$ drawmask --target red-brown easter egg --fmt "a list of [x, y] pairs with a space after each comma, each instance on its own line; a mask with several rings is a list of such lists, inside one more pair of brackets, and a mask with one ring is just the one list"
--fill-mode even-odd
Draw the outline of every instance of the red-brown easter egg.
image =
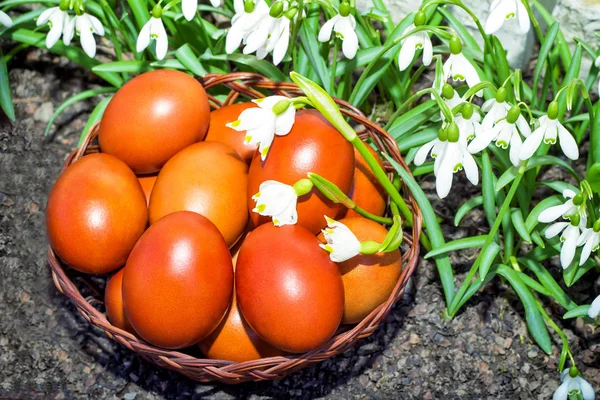
[[49, 195], [46, 212], [46, 225], [49, 242], [60, 258], [73, 268], [82, 272], [93, 274], [101, 274], [110, 272], [124, 265], [131, 250], [146, 228], [148, 221], [148, 213], [144, 193], [135, 175], [125, 163], [112, 156], [100, 153], [84, 156], [67, 168], [57, 180]]
[[104, 302], [108, 318], [112, 325], [131, 333], [136, 334], [125, 314], [123, 305], [122, 288], [122, 284], [124, 269], [121, 269], [108, 280], [105, 290], [105, 295]]
[[330, 260], [328, 253], [319, 247], [319, 240], [309, 231], [299, 225], [288, 225], [277, 228], [270, 222], [259, 227], [249, 234], [243, 244], [237, 261], [236, 280], [236, 289], [238, 304], [243, 316], [255, 332], [268, 343], [282, 350], [294, 353], [300, 353], [310, 351], [330, 339], [338, 327], [342, 317], [344, 301], [343, 283], [337, 265]]
[[[256, 206], [252, 196], [259, 192], [260, 184], [268, 180], [274, 180], [289, 185], [294, 185], [298, 180], [306, 178], [309, 171], [320, 175], [337, 185], [344, 193], [348, 193], [352, 183], [354, 167], [354, 155], [353, 146], [316, 110], [297, 111], [294, 126], [288, 135], [275, 137], [265, 161], [256, 153], [249, 169], [248, 192], [247, 200], [252, 220], [256, 226], [272, 220], [251, 211]], [[321, 194], [318, 189], [314, 188], [311, 192], [299, 198], [297, 206], [298, 216], [298, 225], [305, 227], [315, 235], [326, 225], [325, 215], [334, 218], [342, 211], [342, 205], [334, 203]]]
[[[387, 253], [378, 253], [371, 255], [360, 255], [338, 264], [343, 280], [345, 295], [344, 313], [342, 323], [348, 324], [358, 323], [376, 308], [387, 300], [395, 287], [402, 271], [401, 254], [399, 250]], [[346, 218], [339, 221], [348, 227], [361, 242], [370, 241], [383, 242], [388, 232], [383, 226], [369, 219], [360, 217], [356, 218]]]
[[151, 225], [172, 212], [184, 210], [193, 211], [203, 215], [213, 222], [221, 232], [228, 245], [232, 246], [240, 237], [246, 228], [248, 217], [246, 198], [247, 175], [248, 167], [234, 149], [227, 145], [216, 142], [200, 142], [186, 148], [170, 159], [161, 170], [152, 192], [149, 207], [149, 216]]
[[207, 95], [202, 85], [192, 77], [182, 72], [170, 70], [158, 70], [139, 75], [128, 82], [114, 95], [107, 107], [100, 122], [98, 139], [102, 152], [113, 155], [125, 162], [137, 174], [147, 174], [157, 172], [171, 157], [184, 148], [196, 142], [203, 140], [207, 132], [210, 120], [210, 110]]
[[140, 239], [131, 253], [126, 265], [123, 280], [123, 302], [126, 315], [134, 329], [143, 339], [156, 346], [171, 349], [177, 349], [191, 346], [208, 336], [219, 324], [226, 312], [232, 298], [234, 276], [230, 253], [222, 236], [214, 224], [200, 214], [187, 211], [171, 213], [150, 226]]
[[157, 178], [157, 174], [152, 174], [154, 175], [150, 175], [138, 176], [138, 180], [144, 192], [147, 202], [148, 203], [149, 203], [151, 194], [152, 191]]
[[246, 131], [237, 131], [226, 126], [228, 123], [236, 121], [244, 110], [251, 108], [258, 107], [254, 102], [246, 102], [225, 106], [211, 112], [210, 119], [210, 126], [205, 141], [214, 141], [223, 143], [228, 145], [235, 149], [241, 156], [248, 165], [251, 161], [257, 149], [256, 145], [245, 144], [244, 141]]
[[[370, 168], [361, 154], [355, 150], [355, 163], [354, 178], [349, 197], [359, 206], [363, 209], [377, 216], [383, 216], [385, 212], [387, 201], [387, 194], [382, 186]], [[381, 159], [371, 147], [367, 147], [382, 168], [384, 167]], [[346, 217], [360, 217], [357, 213], [352, 210], [348, 210]]]

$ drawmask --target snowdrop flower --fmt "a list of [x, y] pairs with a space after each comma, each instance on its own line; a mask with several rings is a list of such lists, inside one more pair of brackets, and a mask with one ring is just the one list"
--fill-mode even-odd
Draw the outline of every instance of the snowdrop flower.
[[151, 40], [156, 40], [156, 56], [158, 60], [162, 60], [165, 58], [168, 48], [168, 37], [162, 19], [162, 9], [159, 4], [153, 8], [151, 19], [142, 27], [137, 40], [136, 49], [137, 52], [141, 52], [147, 48], [150, 44]]
[[323, 42], [327, 42], [331, 39], [332, 30], [342, 41], [342, 50], [345, 57], [352, 60], [355, 56], [359, 46], [358, 37], [355, 31], [356, 25], [355, 17], [351, 13], [351, 8], [348, 2], [345, 1], [341, 3], [339, 10], [339, 14], [327, 21], [321, 28], [318, 35], [318, 41]]
[[232, 25], [227, 34], [226, 41], [226, 52], [229, 54], [233, 53], [239, 46], [241, 42], [246, 40], [251, 33], [258, 28], [259, 24], [263, 23], [264, 19], [269, 16], [270, 8], [264, 0], [257, 0], [257, 4], [252, 0], [234, 0], [234, 8], [236, 13], [232, 19]]
[[[422, 31], [412, 34], [401, 42], [402, 47], [400, 49], [398, 61], [400, 71], [405, 71], [413, 60], [416, 51], [419, 49], [423, 49], [423, 63], [425, 66], [429, 66], [432, 60], [433, 54], [432, 42], [426, 31]], [[426, 18], [424, 12], [420, 11], [415, 15], [414, 24], [409, 25], [402, 34], [402, 36], [406, 35], [417, 27], [425, 24]]]
[[562, 384], [558, 387], [553, 396], [552, 400], [568, 400], [570, 394], [581, 394], [583, 400], [595, 400], [595, 394], [591, 385], [579, 375], [579, 371], [574, 366], [569, 369], [565, 369], [561, 374], [561, 380]]
[[252, 211], [264, 216], [272, 217], [273, 222], [275, 226], [292, 225], [297, 223], [298, 216], [296, 208], [297, 204], [298, 196], [295, 191], [294, 187], [273, 180], [269, 180], [262, 183], [259, 188], [259, 192], [255, 194], [252, 198], [256, 203], [255, 207]]
[[511, 107], [506, 101], [507, 93], [506, 89], [504, 87], [500, 87], [497, 92], [495, 98], [485, 101], [481, 108], [486, 114], [482, 121], [482, 125], [484, 130], [490, 129], [498, 122], [506, 118], [507, 114]]
[[253, 100], [260, 107], [246, 109], [240, 114], [239, 119], [225, 125], [237, 131], [246, 131], [246, 135], [243, 142], [250, 145], [259, 145], [259, 150], [262, 160], [265, 160], [275, 135], [284, 136], [290, 132], [294, 124], [296, 111], [289, 99], [283, 96], [272, 96], [261, 99]]
[[327, 244], [320, 244], [320, 247], [329, 252], [330, 259], [335, 262], [344, 262], [360, 254], [361, 244], [357, 238], [347, 226], [326, 216], [325, 217], [328, 226], [322, 231]]
[[528, 123], [522, 116], [518, 106], [513, 106], [508, 113], [506, 119], [500, 121], [492, 129], [483, 129], [481, 133], [469, 144], [468, 149], [471, 154], [477, 153], [486, 148], [494, 140], [497, 146], [506, 149], [510, 146], [509, 156], [511, 161], [514, 166], [520, 165], [521, 161], [519, 154], [522, 143], [520, 133], [527, 137], [532, 133]]
[[482, 128], [480, 123], [481, 117], [479, 114], [474, 112], [474, 109], [471, 103], [466, 103], [462, 108], [460, 113], [455, 117], [454, 121], [457, 125], [460, 133], [461, 138], [463, 138], [467, 141], [471, 140], [481, 133]]
[[[195, 17], [198, 5], [198, 0], [182, 0], [181, 3], [182, 11], [184, 16], [187, 21], [190, 21]], [[211, 0], [211, 4], [214, 2]]]
[[560, 122], [557, 118], [558, 116], [558, 105], [556, 101], [552, 101], [548, 108], [548, 115], [544, 116], [539, 119], [540, 125], [525, 141], [521, 150], [519, 157], [523, 160], [530, 159], [540, 146], [542, 141], [547, 144], [555, 144], [558, 136], [559, 143], [562, 150], [565, 155], [572, 160], [577, 160], [579, 157], [579, 149], [577, 143], [573, 137]]
[[574, 215], [578, 215], [582, 218], [587, 218], [587, 212], [586, 210], [583, 196], [569, 189], [565, 189], [562, 194], [566, 201], [561, 205], [550, 207], [541, 212], [537, 220], [542, 223], [549, 223], [554, 221], [561, 217], [567, 219]]
[[[246, 45], [243, 51], [244, 54], [250, 54], [256, 52], [257, 58], [264, 59], [269, 52], [273, 52], [273, 61], [274, 65], [278, 65], [282, 60], [287, 52], [290, 36], [290, 19], [283, 12], [283, 3], [279, 0], [270, 8], [269, 15], [265, 17], [259, 26], [247, 36], [245, 41]], [[296, 14], [296, 9], [293, 9], [289, 12]]]
[[48, 24], [50, 28], [46, 38], [46, 45], [48, 49], [52, 48], [58, 41], [63, 34], [67, 25], [69, 22], [69, 16], [67, 12], [68, 7], [62, 5], [60, 6], [47, 9], [40, 15], [36, 23], [37, 26]]
[[4, 25], [7, 29], [8, 28], [12, 27], [13, 23], [12, 19], [4, 12], [1, 9], [0, 11], [0, 25]]
[[[453, 36], [450, 42], [450, 48], [451, 54], [443, 66], [444, 75], [446, 80], [451, 77], [455, 81], [466, 81], [469, 87], [472, 87], [480, 82], [479, 76], [476, 70], [470, 62], [465, 57], [462, 53], [462, 44], [459, 38], [455, 36]], [[479, 91], [476, 95], [481, 96], [484, 91]]]
[[569, 267], [574, 258], [577, 245], [579, 241], [580, 233], [580, 226], [585, 227], [586, 223], [586, 219], [581, 217], [577, 214], [570, 218], [570, 222], [556, 222], [548, 227], [545, 232], [545, 238], [550, 239], [561, 233], [560, 239], [563, 243], [560, 252], [560, 260], [562, 268], [565, 269]]
[[449, 193], [452, 185], [453, 174], [464, 168], [467, 179], [474, 185], [478, 184], [479, 175], [477, 165], [471, 154], [467, 151], [466, 138], [461, 136], [460, 132], [456, 123], [451, 123], [448, 127], [440, 130], [437, 138], [427, 143], [420, 148], [415, 155], [414, 163], [417, 167], [423, 164], [429, 152], [435, 160], [434, 165], [434, 174], [436, 177], [436, 192], [441, 199], [445, 198]]
[[600, 295], [595, 298], [595, 299], [590, 306], [589, 310], [588, 311], [588, 316], [593, 319], [597, 318], [600, 313]]
[[491, 6], [489, 15], [485, 27], [485, 32], [488, 34], [493, 34], [499, 30], [505, 22], [516, 17], [519, 25], [519, 32], [523, 34], [527, 33], [530, 28], [530, 20], [526, 9], [521, 0], [494, 0]]
[[593, 227], [589, 228], [584, 228], [577, 244], [578, 247], [583, 246], [582, 252], [580, 257], [579, 266], [583, 265], [589, 258], [592, 252], [597, 251], [600, 246], [600, 220], [594, 223]]
[[99, 19], [87, 13], [83, 13], [74, 17], [65, 27], [63, 35], [64, 44], [69, 45], [75, 33], [80, 37], [82, 47], [88, 56], [92, 58], [96, 56], [96, 43], [93, 35], [96, 34], [100, 36], [104, 36], [105, 31]]

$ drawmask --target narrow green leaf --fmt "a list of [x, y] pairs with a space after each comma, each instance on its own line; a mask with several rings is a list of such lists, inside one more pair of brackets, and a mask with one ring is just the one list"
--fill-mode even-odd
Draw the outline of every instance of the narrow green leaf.
[[[406, 170], [388, 155], [383, 154], [399, 174], [401, 178], [408, 187], [420, 208], [422, 213], [425, 227], [434, 249], [441, 247], [445, 244], [444, 237], [436, 215], [431, 204], [417, 182], [414, 179]], [[436, 257], [436, 264], [444, 292], [447, 305], [451, 304], [454, 294], [454, 278], [452, 268], [448, 256]]]
[[523, 217], [523, 215], [520, 209], [514, 209], [511, 215], [511, 220], [514, 227], [517, 232], [523, 240], [527, 243], [531, 244], [531, 237], [526, 227]]
[[[533, 89], [535, 94], [537, 89], [540, 76], [546, 63], [545, 62], [549, 55], [555, 42], [556, 37], [559, 31], [560, 25], [557, 21], [554, 21], [546, 33], [544, 40], [542, 44], [538, 56], [538, 60], [534, 72], [534, 78]], [[546, 74], [551, 74], [553, 71], [547, 71]]]
[[[495, 242], [491, 242], [483, 251], [481, 255], [481, 260], [479, 266], [479, 270], [480, 280], [485, 280], [492, 265], [496, 257], [500, 252], [502, 250], [500, 246]], [[487, 235], [484, 237], [487, 238]]]
[[546, 186], [556, 191], [561, 194], [566, 190], [571, 190], [576, 193], [579, 193], [580, 189], [568, 183], [561, 181], [550, 181], [548, 182], [539, 182], [538, 185]]
[[175, 57], [190, 71], [195, 75], [201, 77], [207, 74], [207, 71], [206, 71], [189, 45], [190, 44], [185, 44], [178, 49], [175, 53]]
[[96, 73], [100, 72], [137, 73], [142, 73], [151, 70], [150, 63], [146, 61], [136, 60], [131, 60], [129, 61], [118, 61], [97, 65], [91, 69]]
[[576, 307], [568, 311], [563, 315], [563, 319], [569, 319], [581, 317], [587, 317], [589, 311], [590, 305], [583, 305]]
[[[527, 164], [526, 171], [545, 165], [557, 165], [564, 168], [579, 181], [580, 181], [579, 175], [577, 173], [568, 163], [558, 157], [547, 155], [533, 156]], [[512, 167], [503, 174], [498, 180], [496, 187], [496, 191], [500, 190], [510, 183], [516, 176], [518, 171], [518, 167]]]
[[465, 48], [473, 52], [478, 60], [483, 60], [483, 53], [481, 48], [475, 39], [464, 25], [450, 12], [448, 10], [446, 6], [440, 7], [437, 9], [456, 31], [461, 41], [465, 44]]
[[45, 129], [44, 136], [47, 136], [55, 120], [65, 109], [74, 104], [80, 101], [103, 94], [112, 93], [116, 92], [118, 89], [111, 87], [106, 87], [104, 88], [99, 88], [87, 90], [83, 92], [77, 94], [71, 97], [61, 104], [54, 113], [50, 119]]
[[148, 7], [147, 1], [141, 0], [126, 0], [134, 16], [137, 26], [140, 31], [143, 26], [150, 18], [149, 5]]
[[112, 98], [113, 97], [109, 97], [101, 100], [96, 106], [90, 115], [86, 124], [82, 132], [78, 143], [78, 147], [80, 147], [84, 139], [88, 132], [95, 123], [100, 121], [107, 106]]
[[482, 247], [485, 243], [487, 239], [487, 235], [481, 235], [459, 239], [446, 243], [440, 246], [435, 246], [434, 249], [427, 253], [424, 257], [426, 259], [437, 256], [441, 255], [445, 255], [450, 252], [453, 251], [471, 248], [477, 248]]
[[0, 106], [6, 115], [11, 121], [15, 121], [15, 112], [14, 107], [12, 101], [12, 97], [10, 89], [10, 85], [7, 66], [4, 57], [4, 55], [0, 47]]
[[477, 196], [467, 201], [460, 207], [456, 213], [454, 221], [454, 226], [458, 226], [463, 217], [473, 209], [483, 204], [483, 196]]
[[538, 231], [533, 231], [531, 234], [532, 241], [540, 248], [543, 249], [545, 249], [545, 244], [542, 237], [541, 236]]
[[436, 125], [430, 126], [420, 131], [410, 135], [406, 135], [400, 138], [397, 142], [399, 150], [402, 152], [419, 147], [432, 140], [436, 138], [438, 134], [439, 126], [437, 123]]
[[532, 336], [541, 349], [549, 355], [552, 351], [552, 347], [549, 333], [542, 316], [536, 305], [536, 301], [529, 289], [523, 282], [518, 273], [514, 270], [504, 265], [498, 266], [498, 274], [502, 275], [511, 285], [521, 300], [525, 310], [527, 326]]
[[257, 72], [267, 77], [272, 80], [279, 82], [283, 82], [288, 81], [287, 77], [276, 67], [271, 63], [265, 60], [260, 60], [255, 56], [251, 55], [239, 54], [234, 53], [227, 56], [227, 59], [235, 63], [247, 66], [251, 68]]
[[[300, 39], [303, 47], [309, 59], [311, 64], [318, 76], [320, 81], [320, 85], [326, 88], [331, 87], [331, 79], [326, 60], [321, 55], [319, 46], [319, 42], [315, 40], [314, 34], [310, 32], [307, 24], [302, 24], [300, 28]], [[334, 40], [339, 40], [334, 34]]]
[[414, 132], [417, 128], [421, 127], [425, 122], [429, 121], [432, 116], [439, 112], [436, 100], [429, 100], [408, 111], [394, 121], [388, 131], [393, 138], [397, 140], [406, 134]]
[[535, 274], [540, 283], [550, 292], [550, 296], [554, 298], [562, 307], [569, 310], [577, 306], [569, 297], [548, 271], [547, 269], [537, 262], [528, 258], [523, 258], [518, 261]]
[[[496, 178], [493, 172], [491, 160], [487, 151], [483, 151], [482, 156], [482, 187], [483, 205], [489, 227], [493, 226], [496, 217], [495, 184]], [[516, 173], [513, 178], [513, 180], [516, 176]]]
[[[571, 64], [563, 80], [562, 86], [566, 86], [574, 79], [579, 77], [582, 58], [582, 49], [581, 45], [577, 45], [574, 52]], [[558, 99], [559, 107], [559, 120], [562, 120], [567, 110], [567, 93], [563, 93]], [[575, 87], [576, 91], [578, 89]]]
[[586, 179], [595, 193], [600, 194], [600, 162], [596, 162], [589, 167], [586, 174]]
[[541, 294], [545, 295], [546, 296], [551, 297], [551, 292], [542, 285], [527, 275], [521, 272], [518, 272], [518, 274], [521, 279], [527, 286]]

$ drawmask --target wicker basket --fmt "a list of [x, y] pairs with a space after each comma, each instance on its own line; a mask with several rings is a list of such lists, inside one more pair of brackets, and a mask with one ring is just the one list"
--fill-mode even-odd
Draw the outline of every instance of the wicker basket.
[[[342, 327], [330, 340], [318, 348], [305, 354], [297, 355], [273, 357], [240, 363], [235, 363], [223, 360], [201, 359], [185, 353], [158, 348], [146, 343], [129, 333], [111, 325], [106, 316], [95, 307], [102, 303], [101, 293], [84, 298], [75, 283], [80, 283], [82, 279], [75, 280], [76, 272], [64, 265], [49, 246], [48, 251], [48, 259], [54, 282], [59, 291], [71, 299], [81, 314], [88, 322], [101, 329], [111, 338], [120, 343], [152, 363], [178, 372], [194, 380], [202, 382], [217, 381], [234, 384], [251, 381], [278, 380], [293, 372], [312, 365], [342, 353], [352, 346], [360, 339], [370, 336], [381, 323], [394, 304], [402, 295], [409, 279], [415, 270], [419, 255], [419, 238], [422, 226], [422, 217], [419, 208], [407, 188], [403, 186], [403, 193], [412, 212], [414, 221], [411, 232], [405, 232], [403, 254], [403, 271], [390, 297], [361, 322], [353, 327]], [[212, 108], [218, 108], [235, 102], [240, 95], [249, 98], [265, 97], [264, 92], [287, 96], [302, 95], [297, 86], [292, 83], [276, 83], [260, 75], [251, 73], [232, 73], [225, 75], [211, 74], [199, 79], [209, 93], [211, 88], [218, 86], [229, 90], [229, 94], [223, 103], [209, 94], [209, 100]], [[343, 114], [353, 120], [355, 124], [362, 127], [359, 136], [364, 140], [371, 139], [380, 151], [387, 153], [409, 171], [400, 154], [395, 142], [388, 133], [367, 118], [360, 110], [341, 100], [336, 100]], [[97, 125], [91, 129], [80, 148], [72, 152], [66, 162], [64, 168], [84, 155], [100, 151], [98, 146], [91, 144], [97, 136]], [[389, 173], [393, 170], [390, 165], [385, 165]]]

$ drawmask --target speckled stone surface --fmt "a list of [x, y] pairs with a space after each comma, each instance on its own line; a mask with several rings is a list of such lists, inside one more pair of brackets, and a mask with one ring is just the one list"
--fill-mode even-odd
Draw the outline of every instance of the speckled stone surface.
[[[549, 399], [558, 384], [556, 369], [558, 347], [554, 345], [554, 355], [548, 357], [531, 342], [522, 317], [522, 309], [514, 294], [497, 280], [475, 297], [452, 322], [441, 319], [444, 304], [435, 266], [423, 260], [402, 302], [394, 308], [387, 321], [375, 334], [344, 354], [291, 376], [282, 381], [234, 386], [199, 384], [149, 364], [87, 324], [69, 301], [54, 288], [46, 262], [44, 212], [47, 194], [68, 152], [75, 144], [93, 106], [92, 102], [78, 103], [59, 118], [48, 139], [43, 138], [44, 127], [53, 112], [68, 96], [101, 83], [63, 60], [33, 51], [12, 62], [10, 76], [19, 120], [13, 125], [0, 117], [0, 398], [89, 399], [237, 398], [420, 399]], [[600, 339], [590, 326], [573, 323], [564, 326], [572, 341], [577, 359], [587, 378], [599, 388]], [[476, 233], [482, 224], [483, 216], [474, 212], [467, 217], [460, 228], [444, 225], [447, 236], [456, 238]], [[464, 198], [457, 197], [436, 204], [447, 224]], [[453, 260], [461, 278], [474, 259], [474, 253], [465, 252]], [[467, 196], [479, 189], [470, 186], [460, 187], [462, 180], [456, 183], [456, 192]], [[580, 292], [591, 292], [592, 282], [587, 282]], [[422, 184], [432, 194], [432, 179]]]

